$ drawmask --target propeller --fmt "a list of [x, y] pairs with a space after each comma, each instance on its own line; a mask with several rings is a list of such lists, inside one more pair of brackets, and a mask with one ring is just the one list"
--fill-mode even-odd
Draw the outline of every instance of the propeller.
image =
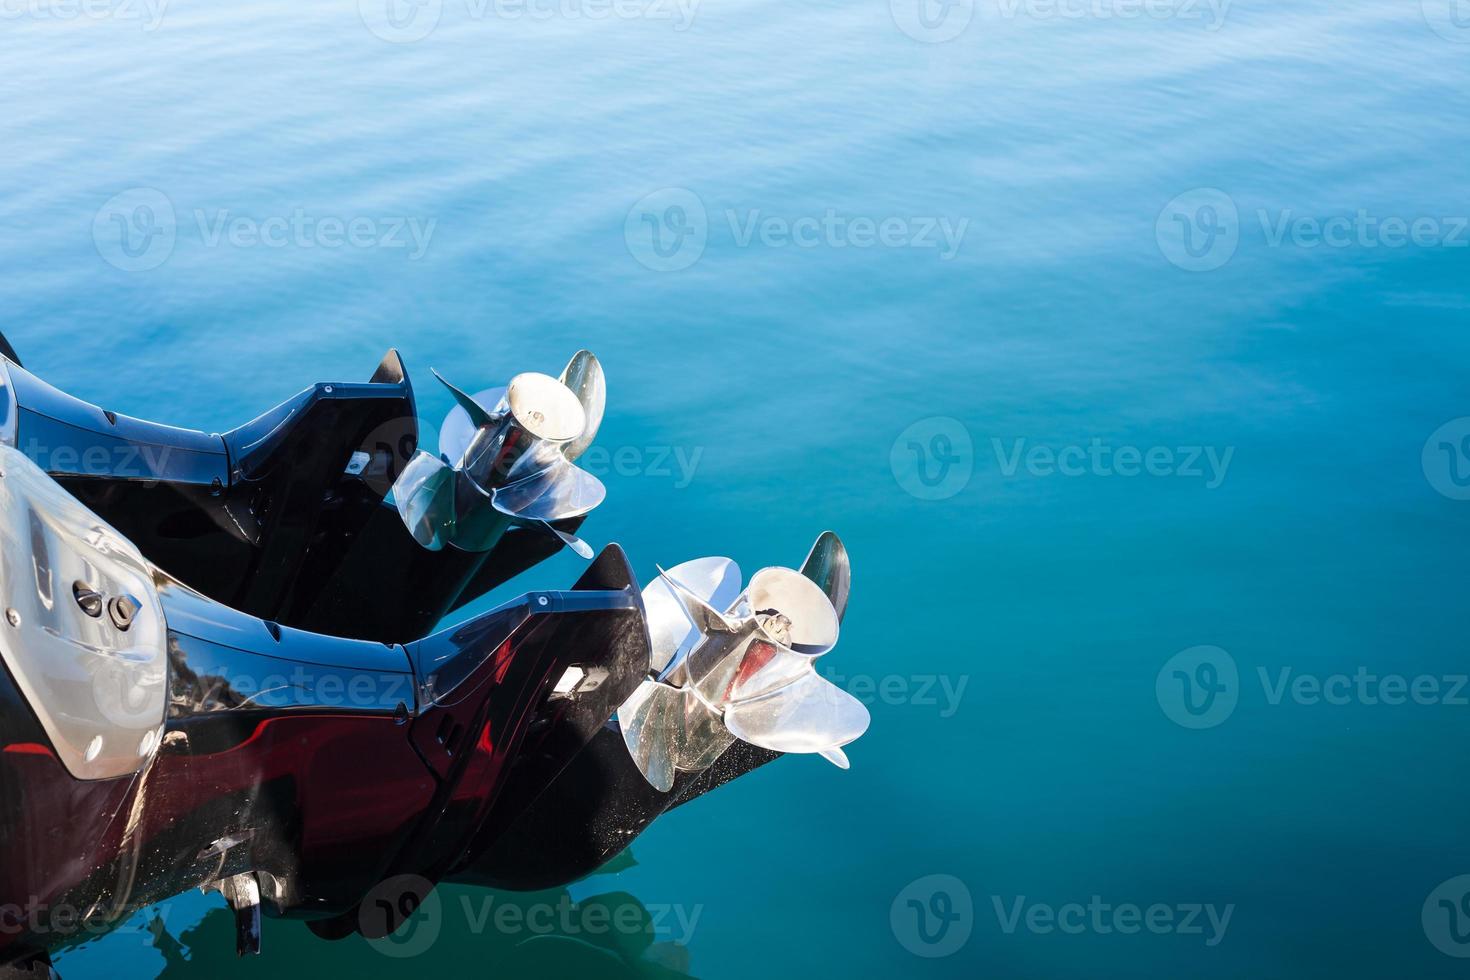
[[617, 717], [628, 752], [653, 787], [670, 792], [678, 771], [698, 772], [713, 764], [736, 739], [775, 751], [819, 754], [844, 770], [849, 764], [842, 747], [858, 738], [868, 727], [870, 715], [860, 700], [815, 673], [815, 660], [835, 647], [851, 584], [846, 550], [837, 535], [827, 531], [817, 541], [800, 571], [782, 567], [762, 568], [742, 590], [740, 569], [730, 558], [699, 558], [664, 571], [642, 591], [651, 640], [650, 675], [618, 709]]
[[434, 372], [457, 402], [441, 426], [438, 456], [419, 451], [396, 481], [392, 492], [399, 513], [413, 537], [425, 548], [438, 551], [448, 545], [477, 553], [491, 549], [509, 526], [519, 524], [553, 535], [588, 561], [594, 553], [584, 540], [552, 526], [554, 522], [584, 515], [602, 503], [606, 490], [597, 478], [573, 464], [594, 439], [604, 414], [606, 390], [601, 364], [585, 349], [573, 356], [559, 378], [537, 373], [517, 374], [507, 385], [470, 394]]

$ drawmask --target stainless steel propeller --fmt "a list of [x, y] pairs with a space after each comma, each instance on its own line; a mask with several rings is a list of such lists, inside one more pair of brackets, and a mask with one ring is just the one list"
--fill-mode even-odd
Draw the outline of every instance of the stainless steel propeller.
[[836, 535], [828, 532], [820, 537], [800, 571], [775, 566], [757, 572], [742, 592], [739, 567], [729, 558], [700, 558], [665, 571], [643, 591], [652, 644], [651, 674], [618, 710], [617, 717], [628, 750], [651, 785], [663, 792], [671, 790], [678, 771], [699, 771], [714, 763], [736, 738], [775, 751], [820, 754], [842, 768], [849, 766], [841, 747], [858, 738], [869, 726], [869, 712], [856, 698], [815, 673], [815, 660], [835, 647], [850, 586], [850, 569], [845, 549]]
[[435, 373], [457, 402], [441, 426], [438, 456], [420, 450], [394, 483], [393, 498], [407, 528], [421, 545], [433, 551], [451, 545], [464, 551], [489, 551], [509, 526], [522, 523], [554, 535], [584, 558], [593, 558], [592, 548], [578, 538], [552, 526], [554, 522], [584, 515], [603, 502], [606, 490], [598, 479], [573, 464], [594, 439], [604, 414], [606, 390], [601, 364], [585, 349], [573, 356], [559, 378], [535, 373], [518, 374], [506, 386], [488, 389], [472, 396]]

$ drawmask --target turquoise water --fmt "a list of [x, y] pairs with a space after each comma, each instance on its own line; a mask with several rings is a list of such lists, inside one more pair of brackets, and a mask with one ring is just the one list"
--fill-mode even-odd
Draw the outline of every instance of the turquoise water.
[[[317, 380], [366, 378], [388, 345], [401, 348], [431, 420], [449, 410], [429, 366], [470, 387], [560, 366], [578, 346], [596, 350], [610, 377], [601, 469], [610, 497], [583, 533], [625, 545], [641, 571], [704, 554], [731, 554], [747, 569], [799, 562], [818, 531], [838, 529], [853, 555], [856, 591], [829, 673], [870, 702], [874, 721], [845, 774], [814, 758], [788, 758], [663, 819], [632, 847], [636, 865], [572, 886], [572, 899], [624, 892], [659, 918], [659, 949], [573, 960], [517, 932], [477, 931], [459, 890], [446, 890], [439, 940], [418, 959], [391, 959], [361, 943], [312, 944], [298, 924], [267, 922], [265, 957], [237, 966], [218, 900], [186, 895], [163, 911], [168, 960], [143, 924], [61, 956], [67, 979], [128, 975], [306, 977], [332, 970], [520, 975], [1047, 977], [1459, 976], [1470, 847], [1465, 772], [1469, 497], [1470, 216], [1470, 10], [1456, 0], [1150, 0], [939, 0], [570, 4], [427, 0], [420, 6], [262, 0], [70, 7], [11, 1], [0, 25], [0, 326], [32, 369], [69, 391], [124, 413], [222, 430]], [[566, 586], [578, 561], [563, 555], [516, 586]]]

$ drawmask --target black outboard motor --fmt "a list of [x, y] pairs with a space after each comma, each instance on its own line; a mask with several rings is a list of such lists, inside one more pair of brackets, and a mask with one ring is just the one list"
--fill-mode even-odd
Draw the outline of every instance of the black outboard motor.
[[421, 450], [411, 387], [394, 351], [366, 384], [318, 384], [249, 424], [222, 435], [173, 428], [109, 413], [59, 392], [26, 371], [0, 336], [0, 849], [0, 980], [51, 975], [49, 953], [81, 928], [106, 929], [138, 909], [195, 887], [219, 891], [236, 914], [238, 952], [259, 950], [261, 915], [301, 919], [321, 938], [391, 933], [440, 881], [524, 890], [565, 884], [594, 872], [665, 812], [788, 752], [815, 753], [846, 769], [844, 747], [868, 727], [867, 709], [816, 673], [815, 662], [835, 646], [851, 583], [847, 552], [835, 534], [823, 533], [800, 569], [762, 568], [745, 584], [731, 559], [706, 557], [674, 566], [640, 589], [621, 547], [605, 547], [570, 590], [529, 593], [464, 623], [430, 634], [442, 616], [565, 546], [592, 555], [572, 533], [604, 495], [600, 482], [574, 465], [601, 424], [605, 387], [597, 359], [580, 351], [558, 378], [526, 373], [473, 397], [450, 386], [458, 405], [441, 429], [437, 456]]

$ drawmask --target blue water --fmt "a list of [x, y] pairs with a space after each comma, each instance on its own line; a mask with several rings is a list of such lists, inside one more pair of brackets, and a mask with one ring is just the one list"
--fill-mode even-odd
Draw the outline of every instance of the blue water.
[[[158, 21], [141, 5], [71, 19], [13, 0], [0, 27], [0, 325], [30, 368], [75, 394], [129, 414], [223, 430], [316, 380], [365, 379], [387, 346], [401, 348], [431, 420], [450, 408], [427, 369], [485, 387], [522, 370], [556, 371], [579, 346], [597, 351], [610, 377], [602, 472], [610, 496], [583, 533], [625, 545], [639, 568], [726, 553], [747, 569], [799, 562], [818, 531], [838, 529], [855, 562], [854, 602], [826, 670], [871, 702], [873, 722], [845, 774], [814, 757], [788, 758], [663, 819], [633, 845], [634, 866], [572, 887], [573, 898], [623, 891], [663, 918], [658, 956], [570, 968], [517, 935], [475, 933], [450, 889], [439, 942], [418, 961], [389, 959], [359, 943], [313, 944], [298, 924], [268, 922], [265, 957], [236, 966], [218, 900], [187, 895], [164, 910], [165, 931], [184, 945], [168, 976], [309, 977], [335, 970], [509, 976], [667, 969], [702, 977], [1304, 977], [1461, 975], [1470, 848], [1463, 748], [1470, 730], [1465, 566], [1470, 497], [1470, 193], [1470, 10], [1456, 0], [1308, 0], [1019, 2], [705, 0], [694, 8], [636, 0], [611, 17], [538, 0], [542, 18], [459, 0], [413, 8], [334, 2], [172, 0]], [[158, 974], [166, 961], [141, 924], [61, 956], [67, 979]], [[566, 586], [578, 560], [562, 555], [516, 586]]]

